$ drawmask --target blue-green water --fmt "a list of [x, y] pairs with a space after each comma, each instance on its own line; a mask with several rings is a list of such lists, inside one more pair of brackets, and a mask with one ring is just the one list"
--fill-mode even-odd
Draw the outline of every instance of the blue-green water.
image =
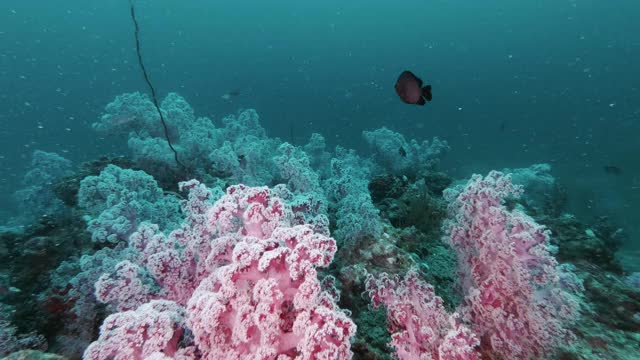
[[[421, 137], [439, 136], [450, 141], [453, 150], [445, 162], [460, 175], [502, 167], [524, 166], [536, 162], [552, 162], [554, 173], [575, 193], [574, 211], [589, 217], [597, 210], [613, 212], [631, 229], [639, 222], [640, 184], [637, 156], [640, 131], [640, 91], [636, 80], [640, 74], [640, 25], [635, 16], [639, 10], [636, 1], [619, 1], [614, 4], [598, 1], [498, 1], [478, 2], [460, 1], [388, 2], [383, 1], [242, 3], [187, 1], [178, 4], [171, 1], [139, 1], [141, 39], [147, 65], [160, 95], [174, 90], [182, 94], [199, 113], [220, 117], [241, 107], [257, 108], [270, 134], [287, 138], [292, 125], [297, 139], [305, 139], [312, 131], [321, 132], [331, 143], [361, 147], [360, 131], [385, 126]], [[118, 152], [125, 142], [99, 141], [88, 127], [116, 94], [145, 89], [136, 61], [127, 1], [65, 2], [63, 6], [48, 1], [3, 1], [0, 60], [2, 169], [2, 194], [11, 192], [33, 148], [62, 152], [71, 159], [83, 161], [105, 152]], [[435, 101], [426, 108], [408, 107], [397, 100], [392, 88], [398, 72], [410, 68], [434, 86]], [[612, 163], [625, 171], [620, 177], [606, 176], [601, 167]], [[229, 103], [220, 97], [233, 89], [243, 94]]]
[[[564, 188], [568, 203], [563, 210], [588, 225], [598, 216], [606, 216], [627, 235], [618, 255], [623, 260], [626, 272], [640, 271], [640, 259], [632, 257], [640, 248], [640, 77], [640, 3], [633, 0], [605, 1], [586, 0], [394, 1], [274, 1], [134, 0], [140, 28], [141, 51], [150, 77], [161, 98], [174, 91], [185, 98], [198, 115], [218, 120], [241, 109], [255, 108], [268, 135], [302, 147], [313, 133], [323, 134], [330, 150], [337, 145], [357, 150], [363, 157], [369, 153], [361, 131], [387, 127], [412, 139], [430, 139], [435, 136], [447, 141], [451, 149], [442, 159], [439, 169], [455, 179], [465, 179], [474, 173], [484, 174], [493, 169], [524, 168], [537, 163], [550, 163], [555, 180]], [[136, 92], [149, 93], [137, 61], [129, 4], [127, 0], [77, 1], [2, 0], [0, 14], [0, 220], [17, 216], [13, 193], [20, 188], [34, 149], [55, 152], [77, 165], [107, 155], [130, 156], [126, 135], [97, 134], [91, 127], [118, 94]], [[393, 90], [398, 75], [407, 68], [433, 86], [434, 100], [422, 107], [403, 104]], [[225, 98], [232, 91], [240, 94]]]

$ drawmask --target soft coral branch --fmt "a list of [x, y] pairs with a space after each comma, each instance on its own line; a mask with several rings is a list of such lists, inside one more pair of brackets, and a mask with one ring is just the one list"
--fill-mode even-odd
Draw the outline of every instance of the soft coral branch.
[[580, 292], [581, 284], [577, 283], [570, 286], [562, 283], [560, 279], [577, 279], [566, 275], [549, 251], [549, 232], [518, 209], [508, 210], [502, 203], [509, 197], [518, 197], [522, 190], [511, 183], [510, 177], [498, 172], [492, 172], [486, 177], [475, 175], [460, 192], [448, 190], [446, 195], [450, 203], [449, 209], [452, 219], [446, 226], [448, 241], [456, 251], [459, 259], [459, 269], [465, 301], [462, 311], [466, 320], [472, 324], [472, 328], [481, 338], [483, 351], [494, 356], [512, 359], [523, 359], [538, 358], [551, 354], [560, 342], [572, 336], [566, 325], [577, 317], [579, 306], [570, 291]]

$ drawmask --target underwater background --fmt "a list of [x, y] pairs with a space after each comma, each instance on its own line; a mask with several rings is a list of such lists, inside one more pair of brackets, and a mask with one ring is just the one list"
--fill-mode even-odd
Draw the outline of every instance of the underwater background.
[[[106, 272], [116, 284], [123, 275], [112, 270], [123, 261], [149, 268], [128, 238], [133, 234], [162, 231], [183, 260], [186, 246], [170, 233], [195, 217], [179, 204], [192, 192], [209, 192], [206, 208], [217, 206], [230, 185], [267, 186], [295, 213], [295, 221], [337, 241], [333, 263], [317, 264], [319, 277], [334, 276], [341, 298], [331, 300], [345, 339], [328, 358], [414, 358], [431, 350], [400, 351], [389, 345], [389, 333], [403, 330], [383, 312], [402, 302], [403, 289], [420, 280], [433, 285], [449, 314], [456, 310], [464, 315], [451, 330], [446, 320], [440, 332], [459, 331], [463, 359], [492, 358], [636, 359], [640, 345], [640, 42], [640, 4], [636, 1], [382, 1], [274, 1], [134, 0], [142, 56], [185, 168], [175, 164], [138, 63], [128, 0], [51, 2], [3, 0], [0, 15], [0, 186], [0, 304], [0, 356], [30, 348], [79, 359], [90, 342], [108, 348], [98, 329], [105, 318], [163, 298], [187, 309], [198, 278], [211, 271], [194, 267], [190, 292], [170, 296], [154, 270], [136, 270], [145, 287], [127, 307], [112, 294], [77, 305], [94, 294], [93, 284]], [[482, 250], [470, 251], [449, 232], [466, 219], [452, 194], [470, 194], [483, 186], [498, 193], [492, 206], [507, 214], [526, 214], [525, 228], [540, 223], [552, 233], [538, 244], [546, 270], [531, 269], [530, 291], [561, 288], [573, 297], [553, 300], [562, 314], [528, 315], [557, 330], [552, 336], [572, 339], [562, 344], [540, 339], [519, 352], [500, 348], [494, 338], [511, 339], [499, 325], [480, 325], [467, 282], [479, 276], [460, 259], [478, 257]], [[192, 322], [175, 320], [172, 329], [182, 329], [162, 352], [170, 358], [258, 358], [246, 348], [222, 355], [197, 343], [205, 337]], [[409, 69], [433, 87], [433, 100], [422, 107], [403, 103], [393, 91], [397, 77]], [[514, 201], [503, 177], [489, 174], [492, 169], [506, 172], [526, 193]], [[425, 287], [415, 286], [430, 303], [441, 320], [445, 316]], [[111, 358], [112, 349], [85, 353], [86, 359]], [[397, 289], [398, 299], [375, 295], [380, 288]], [[197, 178], [209, 189], [191, 184], [180, 190], [177, 182]], [[548, 270], [556, 259], [575, 268]], [[143, 358], [149, 354], [138, 348], [123, 358]], [[431, 353], [436, 359], [456, 358], [441, 349]], [[137, 230], [145, 220], [156, 223], [160, 228]], [[467, 183], [473, 174], [490, 175], [483, 181]], [[570, 286], [563, 280], [566, 272], [579, 279]], [[295, 358], [304, 352], [298, 348], [282, 354]], [[535, 276], [548, 271], [552, 273], [544, 282]], [[534, 333], [516, 333], [515, 337], [536, 338]], [[517, 310], [522, 323], [534, 322]], [[379, 307], [375, 312], [365, 291]], [[350, 328], [348, 313], [359, 330]], [[276, 188], [282, 182], [291, 194]]]

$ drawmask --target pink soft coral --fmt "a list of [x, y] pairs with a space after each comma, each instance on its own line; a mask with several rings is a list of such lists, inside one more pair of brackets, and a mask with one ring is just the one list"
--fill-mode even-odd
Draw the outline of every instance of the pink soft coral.
[[[238, 359], [347, 359], [351, 357], [350, 339], [355, 333], [356, 327], [349, 317], [337, 307], [335, 300], [318, 280], [317, 268], [329, 266], [336, 251], [335, 240], [325, 235], [317, 233], [308, 225], [291, 226], [291, 209], [266, 187], [253, 188], [242, 185], [231, 186], [223, 197], [212, 204], [210, 192], [195, 180], [180, 184], [182, 188], [190, 190], [189, 199], [182, 204], [187, 217], [181, 227], [167, 236], [158, 232], [157, 226], [144, 224], [129, 238], [129, 246], [135, 254], [133, 260], [120, 263], [113, 274], [103, 276], [97, 284], [96, 293], [101, 300], [114, 302], [119, 310], [136, 309], [111, 315], [102, 327], [100, 339], [92, 344], [85, 354], [88, 359], [124, 358], [128, 359], [159, 358], [165, 355], [183, 359], [198, 356], [211, 360]], [[181, 334], [193, 332], [193, 339], [176, 342]], [[170, 303], [161, 312], [156, 306]], [[152, 279], [154, 287], [147, 284]]]
[[476, 348], [479, 343], [477, 337], [459, 321], [457, 314], [448, 314], [443, 305], [440, 297], [436, 296], [433, 287], [420, 279], [416, 271], [412, 270], [402, 279], [397, 277], [391, 278], [385, 273], [381, 274], [377, 279], [370, 275], [367, 281], [367, 291], [372, 300], [373, 306], [377, 307], [382, 304], [386, 307], [388, 322], [388, 326], [392, 339], [390, 345], [396, 349], [395, 355], [402, 360], [426, 359], [439, 360], [475, 360], [480, 358]]
[[173, 302], [160, 300], [156, 300], [140, 306], [136, 311], [120, 312], [109, 316], [103, 323], [100, 330], [100, 337], [87, 348], [84, 354], [84, 360], [101, 360], [105, 359], [122, 360], [171, 357], [175, 359], [190, 359], [195, 349], [190, 347], [178, 349], [179, 341], [183, 333], [184, 309]]
[[322, 289], [317, 277], [316, 268], [326, 266], [331, 262], [336, 249], [335, 240], [313, 232], [308, 226], [301, 225], [290, 228], [276, 228], [269, 239], [245, 237], [235, 245], [229, 264], [218, 268], [196, 290], [187, 307], [189, 325], [193, 332], [199, 348], [207, 358], [216, 359], [308, 359], [346, 359], [351, 357], [349, 338], [355, 335], [356, 326], [346, 314], [338, 309], [334, 299]]
[[[492, 172], [484, 178], [476, 174], [461, 192], [450, 191], [446, 194], [450, 203], [449, 211], [454, 219], [447, 225], [448, 239], [458, 255], [462, 289], [465, 295], [464, 319], [472, 324], [472, 330], [480, 336], [482, 349], [487, 354], [508, 359], [522, 359], [539, 358], [549, 355], [561, 341], [571, 336], [566, 327], [568, 321], [575, 319], [578, 315], [578, 304], [569, 292], [564, 291], [561, 278], [576, 279], [570, 276], [564, 276], [563, 271], [549, 251], [549, 232], [519, 210], [507, 210], [503, 204], [506, 197], [520, 195], [521, 189], [511, 184], [510, 177], [497, 172]], [[570, 288], [579, 289], [581, 284], [572, 284]]]

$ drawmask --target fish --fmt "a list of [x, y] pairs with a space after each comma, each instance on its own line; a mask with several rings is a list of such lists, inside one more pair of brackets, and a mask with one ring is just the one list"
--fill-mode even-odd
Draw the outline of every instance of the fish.
[[430, 84], [423, 87], [423, 81], [410, 71], [404, 71], [399, 76], [395, 85], [396, 92], [402, 101], [408, 104], [423, 105], [428, 101], [432, 101], [432, 88]]
[[232, 97], [236, 97], [242, 95], [242, 93], [238, 90], [233, 90], [226, 93], [221, 96], [221, 99], [228, 101], [232, 101], [231, 100]]
[[247, 162], [245, 155], [241, 154], [237, 157], [240, 168], [244, 170], [246, 168]]
[[406, 157], [407, 155], [406, 151], [401, 145], [399, 148], [399, 155], [403, 157]]
[[604, 172], [611, 175], [615, 175], [617, 176], [622, 174], [622, 169], [617, 166], [613, 165], [604, 165], [603, 168]]

